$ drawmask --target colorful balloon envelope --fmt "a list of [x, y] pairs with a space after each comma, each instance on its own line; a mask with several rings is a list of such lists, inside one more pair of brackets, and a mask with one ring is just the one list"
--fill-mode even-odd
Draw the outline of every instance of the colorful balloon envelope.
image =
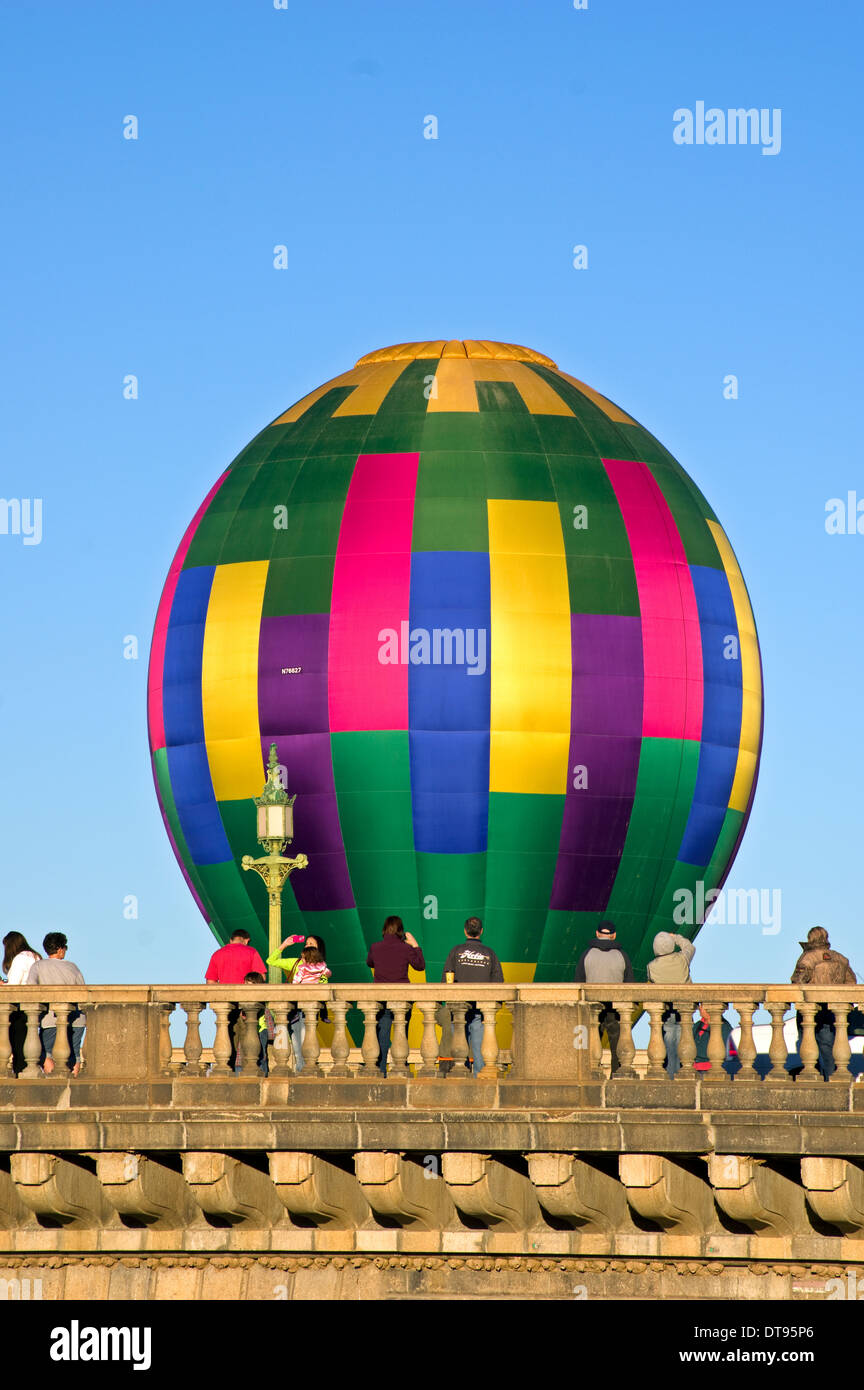
[[294, 804], [294, 852], [310, 859], [284, 890], [284, 930], [322, 933], [335, 980], [367, 980], [366, 951], [393, 912], [419, 938], [433, 980], [468, 916], [477, 915], [510, 981], [567, 979], [601, 918], [612, 919], [638, 970], [650, 957], [657, 930], [699, 931], [700, 903], [725, 880], [746, 825], [757, 777], [762, 725], [761, 663], [751, 605], [730, 542], [700, 490], [666, 449], [628, 414], [533, 350], [487, 341], [437, 341], [376, 350], [281, 414], [250, 443], [211, 488], [181, 541], [161, 598], [150, 657], [149, 716], [154, 775], [165, 824], [190, 889], [220, 942], [241, 925], [265, 949], [268, 900], [258, 875], [242, 872], [240, 858], [257, 850], [254, 798], [262, 791], [270, 743], [275, 742]]

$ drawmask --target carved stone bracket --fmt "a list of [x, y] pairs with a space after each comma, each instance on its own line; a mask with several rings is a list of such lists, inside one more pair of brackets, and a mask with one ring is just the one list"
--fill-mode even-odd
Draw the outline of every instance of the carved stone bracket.
[[716, 1229], [718, 1222], [709, 1184], [673, 1160], [661, 1154], [619, 1154], [619, 1172], [626, 1189], [628, 1203], [640, 1215], [667, 1230], [682, 1234], [698, 1234]]
[[119, 1225], [117, 1214], [106, 1198], [98, 1177], [83, 1167], [55, 1154], [37, 1153], [12, 1153], [11, 1158], [11, 1174], [21, 1200], [36, 1216], [47, 1218], [64, 1226], [85, 1227], [114, 1227]]
[[158, 1229], [183, 1227], [202, 1221], [202, 1214], [183, 1175], [157, 1161], [135, 1153], [105, 1152], [92, 1155], [97, 1162], [97, 1176], [109, 1201], [118, 1213]]
[[714, 1154], [708, 1160], [708, 1171], [716, 1202], [727, 1215], [756, 1232], [778, 1236], [788, 1236], [808, 1227], [804, 1191], [798, 1184], [757, 1160], [746, 1156]]
[[801, 1174], [808, 1202], [820, 1219], [838, 1228], [849, 1236], [864, 1237], [864, 1169], [856, 1163], [840, 1157], [803, 1157], [801, 1161]]
[[8, 1231], [35, 1224], [33, 1209], [26, 1206], [19, 1195], [15, 1182], [10, 1174], [0, 1169], [0, 1229]]
[[542, 1216], [534, 1187], [530, 1179], [488, 1155], [472, 1153], [445, 1153], [442, 1157], [443, 1176], [456, 1207], [466, 1215], [483, 1221], [484, 1225], [514, 1231], [528, 1229], [542, 1222]]
[[284, 1210], [278, 1194], [269, 1177], [250, 1165], [227, 1154], [215, 1152], [185, 1152], [182, 1156], [184, 1176], [201, 1208], [208, 1216], [220, 1218], [233, 1225], [241, 1223], [258, 1229], [285, 1223]]
[[542, 1208], [556, 1218], [578, 1228], [606, 1233], [633, 1229], [633, 1223], [624, 1188], [619, 1181], [602, 1170], [579, 1158], [565, 1153], [537, 1153], [527, 1155], [530, 1177]]
[[408, 1160], [393, 1152], [363, 1152], [355, 1155], [355, 1169], [359, 1183], [375, 1215], [402, 1226], [430, 1230], [459, 1224], [457, 1214], [444, 1181], [436, 1172]]
[[311, 1221], [316, 1225], [347, 1229], [365, 1226], [372, 1216], [369, 1204], [358, 1181], [354, 1176], [318, 1155], [301, 1152], [270, 1152], [268, 1156], [271, 1179], [282, 1202], [290, 1214]]

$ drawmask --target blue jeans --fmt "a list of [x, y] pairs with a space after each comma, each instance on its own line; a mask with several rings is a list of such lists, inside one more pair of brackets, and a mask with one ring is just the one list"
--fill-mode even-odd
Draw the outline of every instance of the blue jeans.
[[378, 1068], [385, 1077], [387, 1073], [387, 1059], [390, 1047], [391, 1031], [394, 1021], [393, 1011], [385, 1008], [376, 1014], [376, 1029], [379, 1052]]
[[473, 1061], [473, 1073], [475, 1078], [484, 1065], [482, 1054], [482, 1046], [484, 1025], [482, 1013], [475, 1008], [470, 1008], [466, 1014], [466, 1021], [465, 1028], [467, 1045]]
[[671, 1018], [662, 1024], [663, 1037], [666, 1048], [666, 1068], [669, 1078], [673, 1078], [680, 1068], [679, 1049], [681, 1034], [681, 1022]]
[[[70, 1023], [67, 1029], [67, 1035], [69, 1040], [70, 1054], [68, 1065], [70, 1069], [80, 1061], [81, 1047], [85, 1030], [85, 1026], [74, 1026]], [[40, 1037], [42, 1045], [42, 1052], [39, 1065], [43, 1066], [47, 1056], [51, 1056], [56, 1042], [56, 1026], [40, 1027]]]
[[305, 1035], [305, 1018], [301, 1011], [297, 1018], [289, 1022], [289, 1032], [294, 1060], [295, 1073], [299, 1074], [303, 1070], [304, 1062], [302, 1048]]

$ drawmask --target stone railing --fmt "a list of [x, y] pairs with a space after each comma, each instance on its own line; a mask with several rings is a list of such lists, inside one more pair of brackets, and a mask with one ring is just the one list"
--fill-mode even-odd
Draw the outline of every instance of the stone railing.
[[[7, 987], [0, 990], [0, 1078], [14, 1079], [11, 1035], [26, 1028], [19, 1082], [40, 1079], [40, 1018], [47, 1004], [57, 1016], [53, 1074], [43, 1080], [69, 1083], [67, 1021], [77, 1006], [87, 1013], [83, 1079], [113, 1081], [193, 1080], [215, 1082], [237, 1076], [230, 1064], [239, 1055], [242, 1078], [259, 1080], [259, 1011], [268, 1008], [276, 1031], [269, 1050], [269, 1081], [382, 1081], [376, 1024], [382, 1008], [394, 1015], [387, 1081], [467, 1080], [466, 1011], [473, 1005], [482, 1017], [482, 1082], [576, 1084], [585, 1087], [584, 1104], [600, 1103], [593, 1090], [610, 1079], [619, 1084], [707, 1082], [711, 1085], [750, 1082], [785, 1085], [822, 1079], [816, 1065], [825, 1035], [816, 1040], [820, 1005], [827, 1005], [835, 1019], [833, 1086], [849, 1084], [857, 1067], [849, 1062], [864, 1043], [848, 1035], [847, 1014], [864, 1006], [864, 986], [799, 988], [786, 985], [702, 985], [682, 987], [639, 985], [442, 985], [166, 986]], [[663, 1014], [670, 1003], [681, 1014], [680, 1069], [673, 1082], [664, 1068]], [[619, 1015], [618, 1069], [611, 1078], [608, 1052], [604, 1052], [599, 1019], [607, 1004]], [[696, 1044], [691, 1021], [699, 1004], [711, 1020], [706, 1066], [695, 1070]], [[304, 1016], [303, 1069], [296, 1073], [288, 1022], [298, 1008]], [[648, 1035], [644, 1060], [638, 1068], [633, 1028], [637, 1018]], [[795, 1013], [801, 1016], [801, 1033], [794, 1068], [787, 1061], [796, 1051]], [[204, 1018], [213, 1037], [212, 1046], [201, 1040]], [[730, 1057], [726, 1039], [731, 1030], [736, 1054]], [[326, 1007], [327, 1023], [318, 1021]]]
[[[849, 1037], [849, 1014], [864, 1009], [864, 986], [704, 985], [682, 987], [632, 984], [582, 986], [581, 995], [591, 1012], [594, 1025], [588, 1028], [587, 1044], [592, 1078], [599, 1078], [610, 1071], [601, 1054], [600, 1022], [609, 1004], [617, 1016], [619, 1032], [617, 1050], [620, 1067], [614, 1074], [616, 1082], [638, 1080], [633, 1022], [647, 1012], [650, 1025], [644, 1080], [670, 1080], [664, 1065], [667, 1049], [663, 1031], [663, 1017], [671, 1006], [681, 1017], [678, 1054], [681, 1065], [675, 1080], [693, 1080], [697, 1054], [696, 1028], [700, 1018], [699, 1005], [708, 1021], [706, 1063], [698, 1078], [709, 1083], [727, 1084], [734, 1080], [788, 1085], [791, 1081], [820, 1081], [818, 1028], [825, 1020], [819, 1011], [824, 1007], [833, 1015], [834, 1036], [821, 1034], [824, 1051], [833, 1055], [834, 1070], [829, 1079], [838, 1085], [851, 1083], [850, 1061], [864, 1044]], [[864, 1030], [864, 1016], [857, 1018], [851, 1019]], [[765, 1022], [756, 1021], [760, 1012], [767, 1016]]]
[[[394, 1015], [386, 1076], [391, 1079], [428, 1078], [451, 1074], [462, 1079], [468, 1054], [465, 1024], [471, 1006], [482, 1018], [482, 1080], [496, 1080], [512, 1067], [513, 1009], [518, 987], [505, 985], [477, 986], [228, 986], [171, 985], [165, 986], [10, 987], [0, 991], [0, 1078], [28, 1081], [40, 1077], [40, 1019], [47, 1006], [57, 1016], [53, 1074], [43, 1079], [68, 1082], [69, 1042], [67, 1022], [78, 1008], [87, 1015], [82, 1076], [110, 1080], [141, 1080], [161, 1077], [226, 1079], [242, 1073], [246, 1080], [257, 1074], [260, 1049], [259, 1015], [265, 1007], [272, 1015], [275, 1036], [267, 1047], [270, 1079], [299, 1078], [289, 1034], [289, 1019], [299, 1009], [306, 1023], [302, 1046], [303, 1080], [362, 1077], [380, 1081], [377, 1017], [384, 1008]], [[23, 1068], [14, 1068], [13, 1033], [23, 1032]], [[212, 1046], [202, 1043], [202, 1021], [209, 1010]], [[408, 1028], [419, 1034], [413, 1047], [409, 1045]]]
[[[247, 1056], [257, 1065], [260, 1047], [259, 1012], [265, 1005], [272, 1015], [275, 1036], [269, 1047], [269, 1075], [275, 1079], [298, 1075], [306, 1079], [369, 1077], [380, 1081], [377, 1021], [382, 1009], [394, 1015], [386, 1076], [393, 1079], [430, 1078], [448, 1074], [463, 1075], [468, 1051], [464, 1021], [472, 1004], [483, 1018], [481, 1079], [494, 1080], [512, 1064], [510, 1048], [501, 1044], [495, 1027], [506, 1002], [513, 1004], [517, 990], [511, 986], [353, 986], [293, 986], [179, 990], [175, 987], [157, 987], [152, 991], [161, 1019], [160, 1062], [167, 1074], [230, 1076], [229, 1061], [236, 1047], [244, 1073], [248, 1076]], [[205, 998], [217, 1021], [211, 1066], [206, 1063], [200, 1039], [199, 1019]], [[303, 1068], [298, 1074], [289, 1037], [288, 1022], [295, 1009], [304, 1015]], [[175, 1006], [185, 1014], [185, 1032], [180, 1051], [168, 1055], [169, 1020]], [[419, 1045], [410, 1049], [408, 1033], [413, 1019]], [[498, 1027], [505, 1038], [513, 1023], [503, 1017]], [[319, 1017], [326, 1008], [327, 1019], [319, 1028]]]

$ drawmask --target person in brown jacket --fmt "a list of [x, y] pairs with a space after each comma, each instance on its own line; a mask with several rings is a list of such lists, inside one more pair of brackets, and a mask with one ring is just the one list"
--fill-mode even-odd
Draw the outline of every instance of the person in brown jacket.
[[[856, 974], [851, 968], [848, 958], [831, 948], [827, 930], [820, 926], [809, 929], [806, 941], [799, 942], [803, 949], [791, 977], [791, 983], [801, 985], [853, 985], [857, 983]], [[815, 1017], [815, 1036], [819, 1053], [818, 1068], [826, 1082], [835, 1068], [833, 1057], [833, 1048], [835, 1033], [835, 1014], [822, 1002]], [[801, 1032], [801, 1016], [799, 1012], [798, 1017], [799, 1037]]]

